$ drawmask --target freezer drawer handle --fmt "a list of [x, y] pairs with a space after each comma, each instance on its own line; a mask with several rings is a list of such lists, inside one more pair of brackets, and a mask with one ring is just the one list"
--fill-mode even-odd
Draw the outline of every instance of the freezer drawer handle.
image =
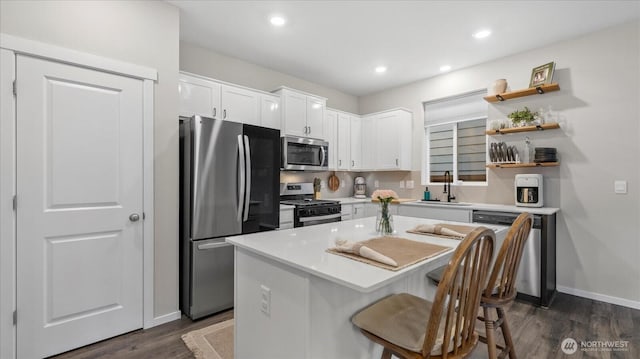
[[224, 242], [214, 242], [216, 243], [212, 243], [200, 244], [197, 246], [198, 250], [206, 250], [223, 247], [232, 245], [232, 244]]

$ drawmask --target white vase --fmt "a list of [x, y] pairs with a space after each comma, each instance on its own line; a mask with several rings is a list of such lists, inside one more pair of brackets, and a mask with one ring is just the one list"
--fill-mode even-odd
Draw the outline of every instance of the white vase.
[[487, 89], [488, 95], [494, 95], [504, 93], [506, 90], [508, 85], [506, 79], [498, 79], [493, 82], [493, 83], [489, 85]]

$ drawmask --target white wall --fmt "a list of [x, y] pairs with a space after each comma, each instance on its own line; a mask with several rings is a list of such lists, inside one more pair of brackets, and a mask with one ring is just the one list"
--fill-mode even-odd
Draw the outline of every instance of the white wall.
[[[561, 163], [560, 167], [528, 170], [503, 169], [489, 170], [489, 187], [457, 187], [455, 191], [460, 201], [513, 204], [513, 180], [516, 173], [542, 173], [545, 177], [545, 205], [562, 209], [558, 216], [557, 239], [558, 284], [566, 290], [594, 296], [598, 294], [614, 297], [614, 301], [640, 307], [640, 240], [640, 167], [638, 159], [640, 155], [640, 24], [636, 21], [574, 39], [363, 97], [359, 99], [361, 113], [367, 113], [393, 107], [406, 107], [414, 112], [414, 169], [419, 171], [422, 159], [423, 111], [422, 102], [482, 88], [499, 78], [506, 78], [513, 90], [528, 87], [531, 68], [552, 61], [556, 62], [555, 82], [560, 84], [560, 91], [488, 106], [490, 119], [503, 118], [513, 109], [527, 106], [534, 109], [551, 105], [561, 124], [561, 130], [530, 134], [534, 145], [557, 147]], [[615, 179], [628, 180], [628, 195], [613, 194], [613, 183]], [[523, 136], [513, 135], [509, 141], [523, 141]], [[423, 192], [420, 186], [412, 195], [417, 198]], [[432, 192], [441, 192], [440, 188], [433, 187]]]
[[269, 92], [281, 86], [286, 86], [320, 96], [328, 98], [327, 103], [328, 107], [358, 114], [358, 98], [354, 96], [286, 74], [257, 65], [235, 58], [211, 51], [190, 43], [180, 42], [180, 70], [260, 90]]
[[0, 1], [0, 32], [153, 68], [158, 71], [158, 79], [154, 88], [155, 199], [154, 215], [155, 219], [155, 318], [178, 310], [178, 247], [177, 243], [178, 227], [178, 107], [177, 88], [178, 84], [179, 12], [177, 8], [164, 2], [152, 1]]

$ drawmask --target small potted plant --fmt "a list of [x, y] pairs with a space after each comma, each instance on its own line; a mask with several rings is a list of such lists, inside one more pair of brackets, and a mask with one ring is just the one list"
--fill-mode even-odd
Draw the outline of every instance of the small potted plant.
[[537, 112], [532, 112], [529, 108], [525, 106], [523, 110], [518, 110], [511, 112], [508, 116], [511, 120], [514, 126], [515, 127], [519, 127], [533, 125], [535, 120], [539, 117]]

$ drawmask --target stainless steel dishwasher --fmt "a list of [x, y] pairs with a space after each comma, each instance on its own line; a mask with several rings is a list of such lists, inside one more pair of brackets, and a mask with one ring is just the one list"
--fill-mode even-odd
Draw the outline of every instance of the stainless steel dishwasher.
[[[556, 268], [555, 245], [555, 214], [547, 215], [533, 214], [533, 226], [526, 243], [518, 272], [516, 287], [518, 291], [517, 298], [548, 308], [556, 293]], [[474, 210], [472, 214], [472, 222], [480, 224], [495, 224], [511, 226], [520, 213]]]

